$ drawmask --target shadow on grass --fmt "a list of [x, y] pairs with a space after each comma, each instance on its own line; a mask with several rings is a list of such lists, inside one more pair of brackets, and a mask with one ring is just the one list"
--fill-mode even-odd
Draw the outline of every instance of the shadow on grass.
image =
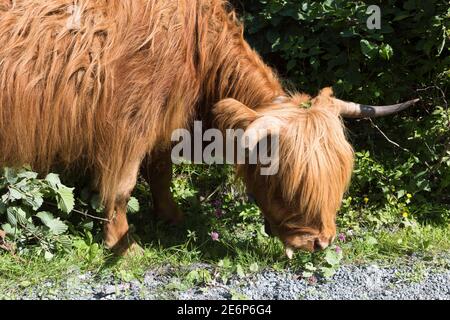
[[[192, 249], [199, 252], [201, 262], [210, 261], [216, 261], [228, 257], [232, 258], [237, 256], [241, 252], [247, 252], [252, 255], [267, 259], [267, 249], [257, 243], [257, 239], [253, 238], [238, 239], [231, 234], [225, 235], [221, 233], [220, 235], [224, 241], [220, 241], [216, 242], [211, 239], [211, 234], [213, 226], [219, 224], [224, 228], [235, 220], [238, 220], [238, 215], [234, 212], [228, 214], [233, 215], [227, 223], [220, 221], [211, 213], [202, 211], [202, 206], [197, 198], [192, 198], [186, 203], [180, 204], [180, 208], [185, 212], [185, 220], [180, 224], [175, 226], [169, 225], [161, 221], [156, 218], [152, 208], [148, 205], [142, 209], [140, 214], [130, 216], [129, 221], [135, 228], [135, 232], [139, 239], [142, 246], [155, 246], [164, 249], [183, 248], [188, 241], [188, 232], [195, 233], [197, 240], [192, 246], [188, 246], [186, 250]], [[229, 233], [233, 232], [230, 227]]]

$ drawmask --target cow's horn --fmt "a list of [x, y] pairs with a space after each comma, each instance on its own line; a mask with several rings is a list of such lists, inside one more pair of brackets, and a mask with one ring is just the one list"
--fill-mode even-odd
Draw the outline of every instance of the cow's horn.
[[386, 116], [394, 114], [404, 110], [421, 100], [417, 99], [398, 104], [393, 105], [377, 106], [364, 105], [352, 102], [348, 102], [337, 99], [334, 100], [337, 101], [340, 108], [340, 113], [342, 117], [347, 118], [372, 118]]

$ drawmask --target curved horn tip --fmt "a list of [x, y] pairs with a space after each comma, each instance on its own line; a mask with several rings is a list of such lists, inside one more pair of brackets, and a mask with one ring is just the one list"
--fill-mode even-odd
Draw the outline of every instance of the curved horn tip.
[[351, 102], [345, 102], [341, 100], [336, 99], [341, 102], [342, 107], [341, 114], [343, 117], [350, 118], [372, 118], [385, 116], [398, 113], [410, 107], [420, 101], [420, 97], [416, 99], [393, 105], [378, 106], [364, 105]]
[[407, 107], [411, 106], [421, 101], [421, 99], [419, 98], [418, 98], [411, 100], [400, 104], [398, 105], [403, 105]]

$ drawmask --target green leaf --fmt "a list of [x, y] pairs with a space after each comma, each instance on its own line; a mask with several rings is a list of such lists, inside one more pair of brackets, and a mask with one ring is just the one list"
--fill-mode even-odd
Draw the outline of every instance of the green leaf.
[[379, 52], [380, 56], [385, 60], [389, 60], [393, 57], [394, 53], [393, 49], [392, 48], [389, 44], [384, 44], [380, 47]]
[[297, 63], [297, 61], [293, 59], [289, 61], [286, 67], [287, 71], [290, 71], [296, 67]]
[[412, 17], [414, 16], [406, 12], [405, 13], [401, 13], [396, 16], [392, 21], [394, 22], [403, 20], [410, 17]]
[[135, 279], [135, 275], [131, 272], [126, 270], [121, 269], [123, 270], [118, 271], [117, 275], [119, 278], [120, 279], [125, 282], [130, 282]]
[[9, 184], [14, 184], [16, 183], [18, 179], [16, 170], [9, 168], [4, 168], [3, 173], [3, 175], [6, 179]]
[[268, 41], [272, 44], [272, 48], [274, 48], [280, 41], [280, 36], [276, 29], [269, 29], [267, 33], [266, 32], [266, 37]]
[[44, 212], [44, 211], [36, 214], [36, 218], [37, 217], [41, 220], [43, 224], [47, 226], [50, 221], [54, 220], [54, 218], [53, 214], [49, 212]]
[[93, 230], [94, 225], [93, 221], [90, 221], [82, 224], [82, 228], [88, 230]]
[[0, 214], [5, 214], [7, 209], [7, 206], [2, 202], [0, 202]]
[[72, 239], [70, 237], [66, 236], [62, 236], [60, 237], [59, 237], [58, 241], [66, 251], [69, 251], [72, 247]]
[[2, 230], [4, 230], [5, 231], [7, 235], [12, 235], [12, 236], [16, 235], [17, 230], [18, 232], [17, 228], [13, 227], [11, 224], [7, 223], [6, 224], [2, 224], [1, 226]]
[[306, 263], [304, 267], [305, 269], [306, 270], [311, 272], [315, 272], [317, 269], [311, 262], [307, 262], [309, 263]]
[[364, 55], [368, 58], [370, 59], [374, 59], [376, 56], [377, 50], [377, 46], [367, 40], [364, 39], [360, 41], [361, 50]]
[[232, 263], [230, 259], [228, 258], [223, 258], [225, 259], [221, 259], [218, 263], [218, 266], [222, 268], [227, 269], [231, 267], [232, 267]]
[[135, 197], [131, 197], [128, 203], [127, 207], [127, 211], [132, 214], [137, 213], [140, 211], [140, 206], [139, 202]]
[[378, 244], [378, 240], [375, 238], [371, 236], [369, 236], [368, 238], [367, 236], [366, 243], [370, 245], [374, 245]]
[[237, 275], [241, 278], [245, 277], [245, 273], [243, 268], [239, 263], [236, 267], [236, 271]]
[[23, 197], [23, 193], [20, 191], [14, 188], [9, 187], [8, 189], [8, 193], [7, 198], [9, 201], [13, 201], [22, 199]]
[[323, 267], [320, 269], [322, 274], [325, 278], [329, 278], [333, 277], [336, 272], [337, 271], [333, 268], [325, 267]]
[[446, 30], [447, 29], [443, 28], [443, 39], [438, 49], [437, 57], [438, 55], [439, 57], [442, 53], [445, 47], [447, 39]]
[[259, 270], [259, 265], [255, 262], [251, 264], [249, 268], [250, 271], [254, 273], [258, 272]]
[[38, 175], [36, 172], [30, 171], [21, 171], [21, 172], [17, 174], [18, 179], [19, 178], [23, 178], [28, 179], [30, 180], [35, 179], [39, 176]]
[[68, 226], [58, 218], [55, 219], [51, 213], [47, 212], [40, 212], [36, 215], [43, 223], [43, 224], [47, 226], [52, 234], [55, 235], [60, 235], [64, 233], [68, 230]]
[[327, 252], [325, 256], [325, 260], [328, 264], [332, 266], [336, 266], [339, 265], [341, 258], [340, 254], [339, 254], [334, 251], [331, 251], [331, 250]]
[[28, 223], [27, 218], [26, 212], [23, 209], [19, 207], [9, 207], [7, 210], [7, 218], [8, 222], [11, 226], [15, 227], [18, 225], [25, 225]]
[[407, 191], [402, 189], [403, 190], [398, 190], [397, 193], [397, 198], [399, 198], [399, 199], [406, 195]]
[[58, 208], [63, 212], [67, 214], [68, 214], [74, 209], [75, 203], [75, 199], [73, 193], [74, 188], [70, 188], [63, 186], [59, 186], [57, 190], [57, 200]]
[[44, 256], [44, 258], [48, 261], [52, 260], [54, 256], [51, 252], [47, 251], [45, 251]]
[[46, 176], [45, 180], [53, 189], [57, 190], [60, 185], [61, 185], [61, 181], [60, 180], [59, 175], [52, 173], [51, 173]]
[[58, 218], [49, 222], [49, 224], [47, 225], [52, 233], [52, 234], [56, 235], [60, 235], [64, 233], [68, 230], [68, 226], [63, 222], [58, 219], [60, 218]]
[[28, 205], [28, 206], [32, 207], [33, 210], [36, 211], [42, 206], [44, 201], [43, 196], [43, 194], [38, 191], [28, 193], [23, 200], [24, 204]]
[[232, 290], [230, 291], [231, 295], [231, 300], [238, 301], [249, 300], [249, 298], [245, 295], [241, 293], [234, 291], [236, 290]]

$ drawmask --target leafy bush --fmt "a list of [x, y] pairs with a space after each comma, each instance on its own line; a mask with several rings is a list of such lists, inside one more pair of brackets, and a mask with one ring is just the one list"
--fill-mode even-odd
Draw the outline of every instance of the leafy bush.
[[[353, 98], [365, 103], [370, 102], [390, 102], [415, 95], [413, 89], [422, 86], [437, 83], [448, 86], [450, 77], [449, 65], [450, 59], [448, 40], [450, 33], [450, 10], [447, 1], [441, 0], [428, 1], [420, 0], [396, 1], [354, 1], [336, 0], [314, 1], [279, 0], [249, 0], [244, 2], [234, 0], [235, 6], [243, 12], [248, 39], [264, 57], [270, 61], [283, 76], [288, 78], [296, 87], [309, 92], [316, 92], [319, 88], [332, 85], [340, 96]], [[381, 8], [381, 29], [370, 30], [367, 25], [369, 6], [376, 4]]]
[[[93, 221], [104, 221], [103, 214], [103, 208], [100, 202], [98, 194], [87, 188], [80, 189], [79, 196], [75, 193], [75, 188], [70, 188], [64, 185], [57, 174], [50, 173], [43, 179], [38, 178], [38, 174], [27, 168], [18, 169], [4, 168], [3, 173], [0, 177], [0, 230], [5, 233], [0, 240], [12, 245], [4, 245], [4, 248], [14, 252], [25, 253], [29, 252], [31, 248], [36, 248], [38, 254], [43, 253], [47, 259], [51, 259], [54, 253], [63, 250], [68, 250], [74, 247], [79, 250], [86, 240], [90, 249], [95, 248], [93, 241], [92, 230], [97, 234], [96, 241], [102, 238], [99, 225], [95, 225]], [[140, 208], [139, 202], [135, 197], [131, 197], [128, 203], [127, 211], [131, 214], [139, 212]], [[86, 239], [75, 239], [71, 236], [79, 236], [83, 235]], [[72, 216], [75, 211], [78, 215]]]
[[69, 226], [60, 218], [66, 219], [73, 209], [75, 203], [73, 189], [63, 186], [57, 174], [50, 174], [44, 179], [38, 179], [38, 174], [28, 170], [16, 170], [9, 168], [5, 168], [0, 179], [0, 222], [7, 221], [0, 227], [5, 231], [8, 238], [21, 250], [31, 243], [36, 243], [45, 254], [46, 258], [51, 258], [56, 249], [71, 247], [71, 240], [65, 234]]
[[[449, 133], [450, 123], [450, 111], [438, 106], [428, 114], [422, 115], [417, 112], [415, 117], [406, 117], [392, 121], [386, 121], [379, 125], [368, 121], [352, 126], [353, 138], [356, 150], [356, 167], [351, 187], [350, 194], [362, 203], [363, 198], [367, 197], [372, 207], [379, 207], [388, 206], [395, 209], [397, 214], [407, 214], [416, 218], [421, 221], [444, 221], [450, 214], [450, 200], [448, 196], [450, 189], [449, 179], [450, 171], [450, 137]], [[394, 142], [390, 142], [384, 135]]]

